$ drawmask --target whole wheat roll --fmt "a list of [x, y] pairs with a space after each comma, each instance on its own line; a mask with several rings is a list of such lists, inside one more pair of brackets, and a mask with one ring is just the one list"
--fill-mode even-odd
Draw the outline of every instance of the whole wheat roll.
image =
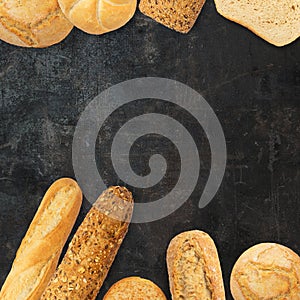
[[137, 4], [137, 0], [59, 0], [60, 7], [69, 20], [78, 28], [90, 34], [103, 34], [118, 29], [127, 23], [133, 16], [135, 12]]
[[73, 25], [67, 19], [62, 12], [57, 1], [58, 0], [49, 0], [45, 1], [37, 0], [2, 0], [0, 3], [0, 39], [8, 43], [19, 46], [39, 48], [51, 46], [61, 41], [69, 34], [73, 27]]
[[31, 223], [27, 232], [20, 245], [11, 269], [1, 290], [0, 295], [0, 300], [38, 300], [41, 296], [56, 269], [61, 252], [75, 222], [77, 216], [79, 212], [82, 200], [82, 193], [78, 185], [74, 180], [67, 178], [62, 178], [53, 183], [47, 191]]
[[95, 299], [103, 283], [114, 260], [120, 246], [127, 232], [133, 209], [133, 200], [132, 195], [126, 188], [117, 186], [118, 187], [111, 187], [102, 193], [88, 213], [69, 244], [66, 254], [47, 287], [41, 299], [43, 300], [62, 299], [76, 300], [91, 300]]
[[225, 293], [222, 276], [221, 268], [216, 247], [214, 242], [208, 234], [202, 231], [197, 230], [193, 230], [180, 233], [172, 239], [167, 250], [167, 263], [169, 278], [170, 289], [173, 300], [191, 299], [212, 300], [225, 300]]

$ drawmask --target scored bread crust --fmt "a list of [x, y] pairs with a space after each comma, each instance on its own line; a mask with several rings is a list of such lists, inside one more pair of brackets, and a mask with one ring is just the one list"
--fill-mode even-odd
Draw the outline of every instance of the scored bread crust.
[[139, 6], [140, 11], [147, 16], [150, 17], [159, 23], [167, 27], [179, 32], [183, 33], [187, 33], [191, 30], [195, 23], [200, 13], [205, 2], [205, 0], [145, 0], [141, 0]]
[[62, 12], [58, 4], [57, 0], [50, 0], [46, 1], [36, 0], [31, 0], [30, 2], [23, 0], [2, 0], [0, 3], [0, 39], [8, 43], [18, 46], [40, 48], [47, 47], [62, 41], [70, 32], [72, 30], [73, 26], [67, 19]]
[[133, 276], [134, 277], [130, 277], [124, 278], [115, 283], [108, 291], [104, 296], [103, 300], [134, 300], [139, 299], [148, 300], [146, 299], [153, 300], [167, 300], [164, 294], [160, 288], [156, 284], [151, 281], [147, 279], [142, 278]]
[[[243, 0], [237, 2], [230, 0], [214, 0], [218, 13], [224, 17], [245, 27], [261, 38], [276, 46], [281, 47], [291, 43], [300, 37], [300, 0], [278, 0], [280, 1], [270, 0], [263, 2], [265, 3], [258, 2], [257, 7], [254, 6], [255, 1], [251, 2]], [[269, 4], [270, 7], [266, 6]]]
[[117, 186], [118, 187], [111, 187], [102, 193], [88, 213], [76, 232], [69, 245], [66, 253], [62, 261], [48, 285], [41, 299], [48, 300], [56, 299], [91, 300], [95, 299], [104, 281], [113, 262], [121, 244], [127, 232], [133, 209], [133, 200], [132, 195], [126, 188]]
[[298, 255], [290, 249], [279, 244], [273, 243], [263, 243], [254, 246], [245, 251], [239, 258], [235, 264], [232, 271], [230, 281], [230, 287], [233, 298], [236, 300], [269, 299], [277, 300], [282, 299], [286, 299], [293, 300], [300, 299], [300, 259]]
[[14, 300], [18, 299], [27, 300], [34, 300], [39, 299], [47, 285], [56, 268], [61, 252], [74, 224], [80, 209], [82, 198], [82, 193], [78, 185], [74, 180], [67, 178], [63, 178], [54, 182], [47, 191], [31, 223], [27, 232], [20, 245], [11, 269], [1, 290], [0, 295], [0, 300]]
[[137, 4], [137, 0], [58, 0], [62, 10], [68, 19], [78, 28], [90, 34], [103, 34], [118, 29], [127, 23], [133, 16], [135, 12]]
[[167, 265], [169, 277], [170, 290], [173, 300], [190, 299], [215, 300], [225, 300], [225, 294], [220, 263], [219, 260], [217, 250], [213, 241], [207, 233], [197, 230], [193, 230], [191, 231], [183, 232], [172, 239], [167, 250]]

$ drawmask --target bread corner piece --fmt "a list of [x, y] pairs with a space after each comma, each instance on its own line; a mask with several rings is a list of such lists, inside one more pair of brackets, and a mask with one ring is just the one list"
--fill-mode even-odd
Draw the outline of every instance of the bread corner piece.
[[106, 294], [102, 300], [126, 300], [130, 299], [159, 300], [167, 300], [164, 294], [162, 291], [156, 284], [149, 280], [138, 277], [129, 277], [120, 280], [113, 285]]
[[258, 299], [300, 299], [300, 259], [298, 255], [290, 249], [281, 245], [273, 243], [261, 243], [250, 248], [241, 255], [235, 264], [231, 273], [230, 286], [232, 295], [235, 300]]
[[200, 13], [205, 2], [205, 0], [175, 0], [171, 1], [167, 0], [141, 0], [139, 7], [140, 11], [144, 14], [150, 17], [159, 23], [176, 31], [183, 33], [187, 33], [191, 30], [195, 23]]
[[226, 18], [244, 26], [268, 42], [278, 47], [286, 45], [296, 40], [300, 35], [300, 0], [264, 0], [266, 1], [254, 0], [250, 1], [246, 0], [215, 0], [217, 11]]
[[167, 250], [167, 263], [169, 278], [170, 289], [173, 300], [190, 299], [217, 300], [225, 300], [225, 294], [221, 268], [216, 247], [213, 241], [207, 233], [197, 230], [193, 230], [191, 231], [183, 232], [172, 239]]

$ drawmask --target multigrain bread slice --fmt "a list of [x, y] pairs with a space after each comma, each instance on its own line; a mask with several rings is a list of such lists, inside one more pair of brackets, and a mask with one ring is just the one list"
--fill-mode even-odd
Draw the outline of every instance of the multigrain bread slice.
[[173, 300], [191, 299], [212, 300], [225, 300], [225, 293], [223, 284], [222, 273], [218, 256], [217, 250], [213, 241], [207, 233], [196, 230], [181, 233], [172, 239], [167, 250], [167, 263], [169, 278], [170, 289]]
[[230, 285], [232, 295], [235, 300], [270, 299], [280, 299], [295, 300], [300, 299], [300, 259], [298, 255], [290, 249], [281, 245], [273, 243], [261, 243], [250, 248], [242, 254], [234, 265], [231, 276]]
[[132, 195], [126, 188], [117, 186], [118, 187], [111, 187], [102, 193], [88, 213], [69, 244], [67, 251], [61, 263], [55, 273], [40, 300], [61, 300], [65, 299], [74, 300], [94, 300], [96, 297], [104, 281], [113, 262], [121, 244], [127, 232], [133, 209], [133, 200]]
[[286, 45], [297, 39], [300, 35], [300, 0], [263, 0], [265, 1], [257, 0], [215, 0], [217, 11], [226, 18], [242, 25], [249, 29], [256, 34], [270, 43], [280, 47]]
[[147, 300], [166, 300], [165, 296], [161, 289], [155, 284], [152, 281], [138, 277], [129, 277], [121, 280], [115, 283], [109, 290], [104, 297], [103, 300], [136, 300], [140, 299]]
[[139, 7], [140, 11], [144, 14], [152, 18], [158, 22], [172, 29], [182, 33], [188, 33], [194, 25], [200, 13], [205, 2], [205, 0], [141, 0]]
[[10, 272], [1, 290], [0, 295], [0, 300], [36, 300], [40, 298], [56, 268], [61, 252], [74, 224], [80, 208], [82, 200], [82, 193], [78, 185], [74, 180], [67, 178], [62, 178], [52, 184], [46, 193], [40, 205], [18, 250]]
[[61, 41], [69, 34], [73, 27], [73, 26], [67, 19], [62, 12], [57, 1], [58, 0], [49, 0], [45, 1], [37, 0], [2, 0], [0, 3], [0, 39], [8, 43], [19, 46], [40, 48], [49, 46], [57, 43]]

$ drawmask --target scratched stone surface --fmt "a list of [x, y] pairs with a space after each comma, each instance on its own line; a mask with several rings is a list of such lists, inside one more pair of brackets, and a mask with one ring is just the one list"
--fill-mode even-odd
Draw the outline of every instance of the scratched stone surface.
[[[265, 42], [244, 28], [219, 16], [212, 1], [207, 2], [192, 32], [187, 35], [176, 33], [156, 23], [138, 12], [130, 23], [118, 31], [101, 36], [92, 36], [74, 29], [68, 38], [59, 44], [46, 49], [23, 49], [0, 42], [0, 263], [0, 286], [4, 281], [19, 245], [47, 187], [56, 179], [63, 176], [74, 176], [72, 164], [72, 141], [74, 130], [81, 113], [89, 102], [102, 91], [113, 85], [132, 78], [148, 76], [158, 76], [177, 80], [190, 86], [202, 94], [216, 112], [225, 133], [228, 153], [226, 172], [221, 186], [213, 201], [203, 210], [198, 209], [197, 204], [206, 182], [210, 167], [210, 149], [204, 131], [186, 112], [157, 100], [138, 101], [135, 106], [126, 106], [114, 113], [99, 133], [96, 155], [99, 163], [99, 171], [107, 184], [123, 184], [111, 168], [109, 143], [118, 126], [135, 113], [162, 112], [171, 116], [182, 122], [194, 138], [199, 150], [201, 161], [201, 170], [197, 187], [188, 200], [180, 209], [164, 219], [146, 224], [131, 224], [129, 232], [97, 299], [101, 299], [109, 287], [120, 278], [134, 275], [149, 278], [158, 284], [170, 299], [165, 259], [166, 249], [171, 238], [179, 232], [196, 228], [208, 232], [214, 239], [218, 249], [222, 267], [227, 297], [231, 299], [229, 288], [230, 273], [235, 261], [244, 250], [259, 242], [270, 241], [282, 243], [300, 254], [300, 172], [300, 40], [282, 48], [277, 48]], [[148, 160], [152, 153], [163, 154], [169, 164], [168, 173], [159, 185], [144, 191], [131, 187], [137, 202], [153, 201], [168, 193], [176, 183], [180, 172], [180, 158], [174, 144], [162, 137], [153, 135], [141, 138], [133, 145], [130, 159], [133, 170], [138, 174], [145, 175], [149, 172]], [[91, 205], [85, 200], [75, 229]]]

